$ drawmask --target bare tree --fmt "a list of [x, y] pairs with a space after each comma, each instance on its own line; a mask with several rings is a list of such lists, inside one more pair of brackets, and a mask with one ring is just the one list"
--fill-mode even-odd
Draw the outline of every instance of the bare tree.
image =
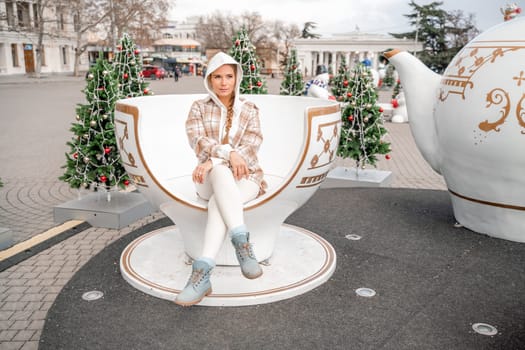
[[230, 48], [232, 44], [232, 39], [241, 28], [245, 28], [251, 41], [254, 46], [272, 49], [276, 49], [282, 40], [292, 35], [298, 35], [298, 30], [296, 26], [287, 27], [283, 22], [277, 21], [265, 21], [258, 12], [245, 12], [238, 16], [233, 16], [229, 14], [224, 14], [220, 12], [216, 12], [206, 17], [200, 16], [196, 28], [196, 34], [200, 41], [203, 49], [212, 48], [226, 50]]
[[108, 38], [113, 49], [115, 48], [116, 42], [125, 32], [129, 34], [133, 37], [136, 44], [143, 47], [151, 44], [157, 30], [166, 24], [168, 14], [173, 2], [172, 0], [108, 0], [106, 4], [107, 8], [111, 14], [109, 22]]
[[281, 69], [285, 69], [291, 49], [293, 45], [293, 39], [297, 38], [301, 36], [301, 32], [298, 26], [294, 24], [287, 24], [281, 21], [275, 21], [272, 30], [272, 36], [278, 43], [279, 54], [278, 55], [280, 58], [279, 62]]
[[59, 0], [36, 0], [34, 10], [33, 17], [36, 35], [36, 57], [35, 78], [41, 78], [42, 57], [44, 52], [44, 38], [55, 38], [59, 36], [59, 30], [64, 23], [60, 21], [63, 20], [59, 12], [66, 2]]
[[72, 13], [73, 25], [74, 31], [76, 35], [76, 44], [73, 76], [79, 76], [79, 69], [80, 57], [87, 49], [89, 43], [86, 37], [87, 32], [91, 31], [97, 27], [101, 23], [109, 17], [110, 13], [109, 11], [103, 11], [104, 0], [71, 0], [69, 6]]
[[448, 19], [447, 32], [448, 30], [447, 37], [451, 48], [455, 48], [458, 50], [460, 49], [476, 36], [479, 34], [479, 30], [476, 28], [475, 21], [475, 15], [471, 13], [466, 16], [462, 10], [455, 10], [448, 12], [447, 21]]

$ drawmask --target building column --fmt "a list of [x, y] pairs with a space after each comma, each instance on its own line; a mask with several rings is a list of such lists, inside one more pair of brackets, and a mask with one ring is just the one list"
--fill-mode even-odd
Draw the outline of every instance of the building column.
[[337, 72], [337, 52], [334, 51], [330, 54], [332, 54], [332, 71], [334, 75], [334, 77]]

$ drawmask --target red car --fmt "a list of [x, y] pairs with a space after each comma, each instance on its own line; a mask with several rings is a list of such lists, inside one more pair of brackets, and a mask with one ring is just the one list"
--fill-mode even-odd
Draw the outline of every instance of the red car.
[[150, 66], [148, 65], [143, 67], [142, 75], [146, 78], [157, 79], [164, 79], [167, 75], [167, 73], [165, 69], [161, 67], [155, 66]]

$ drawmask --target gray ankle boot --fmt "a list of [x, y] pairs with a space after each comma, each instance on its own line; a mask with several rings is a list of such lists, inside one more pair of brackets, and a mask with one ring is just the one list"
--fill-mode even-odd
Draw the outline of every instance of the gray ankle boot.
[[212, 291], [210, 279], [210, 275], [214, 265], [212, 262], [207, 259], [198, 259], [193, 262], [192, 269], [192, 273], [183, 291], [175, 298], [175, 303], [182, 306], [190, 306], [199, 303], [205, 296], [210, 295]]
[[241, 268], [242, 273], [245, 277], [249, 279], [253, 279], [257, 278], [262, 275], [263, 271], [257, 261], [253, 252], [252, 246], [249, 242], [249, 232], [238, 232], [232, 234], [231, 242], [235, 248], [237, 258]]

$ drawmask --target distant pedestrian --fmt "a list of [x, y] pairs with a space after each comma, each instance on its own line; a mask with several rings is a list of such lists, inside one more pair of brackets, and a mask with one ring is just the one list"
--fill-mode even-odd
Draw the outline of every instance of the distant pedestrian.
[[174, 79], [176, 83], [178, 81], [181, 74], [180, 68], [177, 65], [174, 70]]
[[203, 65], [202, 70], [202, 77], [205, 78], [206, 74], [206, 67], [207, 66]]

